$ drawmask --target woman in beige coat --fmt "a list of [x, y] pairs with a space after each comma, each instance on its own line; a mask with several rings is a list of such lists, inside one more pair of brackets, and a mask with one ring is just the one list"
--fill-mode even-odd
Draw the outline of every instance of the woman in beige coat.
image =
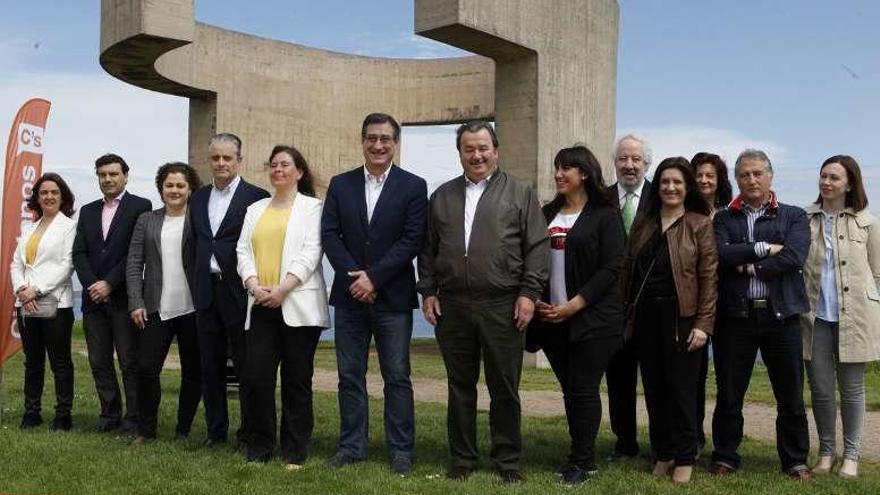
[[880, 296], [877, 291], [880, 280], [880, 224], [867, 210], [868, 201], [864, 189], [859, 166], [853, 158], [844, 154], [827, 158], [820, 169], [819, 195], [815, 203], [805, 208], [810, 222], [812, 243], [804, 271], [812, 311], [803, 315], [803, 349], [812, 397], [813, 409], [820, 443], [819, 460], [813, 471], [818, 474], [831, 472], [836, 460], [836, 420], [837, 414], [835, 385], [839, 386], [844, 443], [843, 460], [839, 472], [842, 477], [857, 477], [860, 442], [865, 410], [865, 363], [880, 359]]

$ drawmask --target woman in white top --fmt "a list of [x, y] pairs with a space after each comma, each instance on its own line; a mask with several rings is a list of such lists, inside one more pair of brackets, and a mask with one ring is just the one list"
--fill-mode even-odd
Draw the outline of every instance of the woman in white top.
[[44, 384], [45, 358], [48, 353], [50, 367], [54, 375], [56, 396], [55, 417], [51, 425], [52, 430], [69, 430], [71, 426], [71, 413], [73, 398], [73, 365], [71, 357], [71, 335], [74, 318], [72, 308], [72, 246], [77, 222], [69, 218], [74, 212], [74, 197], [64, 180], [56, 173], [45, 173], [35, 183], [26, 205], [35, 215], [36, 221], [21, 237], [11, 264], [11, 280], [16, 299], [17, 321], [25, 356], [24, 411], [21, 428], [32, 428], [42, 423], [41, 410], [41, 398]]
[[133, 231], [127, 258], [126, 277], [131, 318], [138, 328], [138, 404], [140, 419], [133, 446], [155, 438], [157, 434], [157, 417], [161, 396], [160, 373], [173, 339], [177, 337], [181, 374], [175, 439], [187, 438], [201, 397], [201, 371], [195, 312], [190, 292], [194, 263], [193, 241], [187, 205], [192, 192], [200, 186], [199, 176], [191, 166], [177, 161], [160, 166], [155, 181], [164, 205], [159, 209], [141, 214]]
[[280, 439], [282, 454], [289, 469], [300, 469], [306, 460], [313, 427], [312, 384], [314, 354], [321, 331], [329, 327], [329, 314], [326, 289], [321, 266], [320, 222], [322, 202], [314, 197], [314, 188], [308, 164], [299, 151], [289, 146], [276, 146], [271, 152], [268, 167], [270, 182], [274, 190], [272, 197], [261, 200], [248, 207], [237, 246], [238, 272], [249, 294], [245, 327], [246, 353], [243, 379], [250, 387], [251, 432], [247, 444], [247, 460], [266, 463], [274, 452], [276, 423], [275, 398], [276, 378], [280, 364], [282, 409]]

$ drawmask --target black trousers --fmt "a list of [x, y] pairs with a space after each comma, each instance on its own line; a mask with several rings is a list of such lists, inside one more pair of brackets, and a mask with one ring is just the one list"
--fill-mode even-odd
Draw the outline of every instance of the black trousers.
[[251, 327], [246, 331], [247, 353], [244, 379], [251, 390], [249, 408], [252, 420], [247, 447], [247, 456], [249, 460], [267, 461], [274, 451], [277, 422], [275, 401], [276, 379], [280, 364], [282, 413], [281, 417], [280, 440], [282, 454], [286, 462], [300, 464], [306, 460], [314, 424], [312, 392], [312, 384], [314, 357], [321, 331], [320, 327], [292, 327], [285, 325], [281, 308], [269, 308], [254, 306], [251, 313]]
[[220, 279], [212, 279], [213, 302], [209, 308], [197, 312], [197, 324], [202, 376], [202, 390], [208, 438], [219, 441], [226, 441], [229, 425], [227, 398], [226, 369], [227, 358], [231, 354], [239, 384], [240, 428], [237, 435], [239, 441], [247, 441], [249, 418], [247, 407], [249, 389], [242, 379], [246, 355], [245, 348], [244, 327], [246, 308], [240, 306], [233, 294], [228, 282]]
[[195, 314], [191, 313], [162, 321], [158, 312], [148, 316], [147, 326], [139, 332], [138, 371], [140, 418], [138, 433], [146, 438], [155, 438], [157, 431], [157, 416], [162, 394], [160, 378], [160, 374], [168, 353], [172, 340], [177, 337], [179, 359], [181, 368], [181, 383], [179, 389], [176, 434], [188, 436], [201, 396], [201, 367]]
[[572, 342], [569, 335], [569, 326], [567, 322], [559, 325], [547, 325], [543, 349], [560, 384], [562, 390], [571, 444], [568, 462], [587, 470], [596, 470], [594, 448], [602, 413], [601, 401], [599, 391], [601, 380], [612, 355], [619, 348], [622, 337], [616, 336]]
[[70, 417], [72, 408], [74, 391], [74, 374], [71, 353], [71, 337], [74, 318], [72, 308], [59, 308], [55, 317], [47, 319], [37, 318], [23, 318], [19, 315], [18, 322], [25, 359], [24, 402], [24, 416], [34, 415], [39, 416], [41, 412], [41, 401], [45, 380], [45, 361], [48, 354], [50, 368], [54, 376], [56, 399], [55, 412], [56, 418]]
[[612, 431], [616, 437], [615, 451], [621, 454], [629, 456], [636, 456], [639, 452], [636, 415], [638, 372], [638, 360], [635, 342], [631, 339], [622, 343], [618, 349], [611, 358], [606, 371], [606, 378], [609, 401], [609, 412]]
[[[121, 418], [131, 426], [137, 426], [139, 411], [137, 393], [137, 330], [130, 318], [130, 314], [126, 307], [116, 306], [108, 303], [102, 305], [96, 310], [83, 314], [83, 320], [90, 365], [101, 407], [100, 424], [104, 426], [119, 423]], [[116, 376], [116, 371], [113, 356], [115, 350], [122, 373], [122, 380], [125, 397], [125, 414], [122, 418], [122, 398]]]
[[718, 391], [713, 420], [713, 439], [715, 449], [712, 456], [713, 462], [722, 462], [737, 469], [742, 461], [737, 451], [742, 439], [744, 422], [742, 413], [743, 403], [758, 350], [767, 369], [777, 405], [776, 444], [783, 472], [805, 467], [809, 450], [808, 426], [803, 397], [803, 367], [801, 329], [796, 315], [782, 320], [776, 319], [771, 308], [751, 309], [749, 318], [724, 318], [714, 340], [714, 356]]
[[635, 334], [642, 374], [646, 404], [649, 417], [649, 433], [652, 449], [658, 461], [675, 461], [675, 465], [684, 466], [694, 465], [697, 445], [696, 422], [696, 407], [697, 385], [702, 354], [699, 350], [691, 352], [687, 350], [687, 339], [692, 328], [693, 318], [679, 318], [675, 297], [659, 299], [643, 298], [637, 311]]
[[474, 468], [478, 459], [476, 438], [477, 388], [481, 358], [484, 362], [486, 384], [491, 398], [489, 415], [491, 440], [490, 458], [495, 468], [500, 470], [518, 469], [522, 450], [521, 433], [521, 406], [518, 391], [521, 375], [525, 333], [518, 330], [513, 319], [515, 295], [486, 301], [481, 301], [441, 298], [443, 312], [435, 331], [447, 371], [449, 395], [447, 421], [449, 444], [453, 466]]

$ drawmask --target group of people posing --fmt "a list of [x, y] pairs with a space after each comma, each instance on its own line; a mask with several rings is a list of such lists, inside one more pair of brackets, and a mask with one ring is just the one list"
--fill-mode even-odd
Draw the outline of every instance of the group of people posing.
[[[520, 381], [523, 349], [544, 351], [561, 386], [572, 447], [558, 471], [564, 484], [577, 485], [596, 475], [595, 442], [602, 414], [599, 385], [606, 375], [615, 448], [608, 461], [638, 457], [635, 396], [640, 369], [648, 413], [653, 473], [686, 484], [705, 441], [703, 422], [710, 340], [717, 381], [710, 474], [728, 476], [740, 467], [744, 398], [759, 349], [777, 401], [777, 448], [783, 472], [804, 482], [837, 468], [841, 476], [856, 477], [865, 404], [865, 363], [880, 359], [880, 229], [869, 211], [858, 163], [847, 155], [832, 156], [819, 168], [819, 196], [806, 210], [779, 202], [772, 188], [773, 170], [769, 157], [759, 149], [742, 151], [734, 164], [735, 198], [723, 159], [710, 153], [664, 159], [646, 180], [653, 159], [647, 141], [632, 134], [619, 139], [613, 152], [617, 183], [605, 186], [599, 161], [585, 145], [561, 149], [554, 159], [556, 196], [542, 207], [534, 188], [499, 167], [499, 143], [492, 125], [478, 120], [460, 126], [455, 137], [464, 174], [443, 184], [428, 198], [426, 181], [394, 164], [401, 128], [391, 115], [368, 114], [360, 128], [364, 164], [332, 178], [323, 203], [317, 196], [307, 159], [293, 146], [276, 145], [265, 163], [272, 194], [241, 179], [242, 143], [233, 133], [216, 134], [209, 143], [212, 183], [203, 187], [194, 168], [178, 161], [161, 166], [155, 176], [163, 207], [152, 211], [150, 201], [125, 191], [129, 167], [118, 155], [103, 155], [94, 164], [103, 198], [83, 206], [74, 222], [74, 198], [61, 176], [47, 172], [35, 182], [28, 204], [37, 221], [22, 235], [12, 263], [12, 281], [25, 356], [24, 429], [40, 425], [46, 355], [56, 379], [55, 429], [70, 430], [73, 389], [71, 346], [74, 270], [83, 288], [83, 322], [90, 364], [101, 408], [98, 430], [132, 432], [135, 446], [155, 439], [161, 391], [160, 374], [172, 341], [177, 338], [181, 373], [175, 437], [187, 439], [200, 399], [204, 404], [208, 447], [226, 444], [229, 427], [225, 371], [229, 355], [240, 381], [241, 422], [235, 440], [249, 462], [268, 462], [279, 444], [282, 459], [290, 471], [304, 467], [314, 423], [312, 396], [313, 361], [321, 331], [331, 326], [328, 304], [333, 305], [340, 425], [337, 452], [327, 462], [336, 469], [366, 460], [368, 439], [367, 361], [373, 340], [384, 384], [384, 426], [390, 469], [401, 476], [411, 472], [416, 432], [409, 355], [414, 309], [419, 308], [434, 328], [448, 376], [449, 479], [465, 480], [477, 467], [477, 384], [482, 366], [490, 395], [491, 465], [504, 482], [522, 482]], [[809, 437], [803, 394], [805, 361], [820, 442], [818, 463], [808, 468]], [[838, 386], [844, 439], [841, 464], [835, 444]], [[321, 268], [324, 253], [335, 271], [329, 298]], [[281, 382], [280, 429], [274, 400], [279, 367]], [[114, 350], [122, 371], [122, 394], [115, 373]]]

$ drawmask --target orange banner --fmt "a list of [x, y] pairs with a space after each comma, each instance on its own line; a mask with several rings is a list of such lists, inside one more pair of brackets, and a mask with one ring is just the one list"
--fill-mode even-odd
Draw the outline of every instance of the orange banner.
[[42, 175], [43, 136], [51, 103], [44, 99], [35, 98], [29, 100], [23, 105], [14, 119], [7, 144], [3, 190], [2, 213], [2, 233], [0, 239], [0, 367], [11, 356], [21, 348], [21, 342], [14, 315], [14, 299], [10, 276], [10, 266], [22, 229], [22, 225], [31, 222], [33, 217], [26, 204], [34, 183]]

